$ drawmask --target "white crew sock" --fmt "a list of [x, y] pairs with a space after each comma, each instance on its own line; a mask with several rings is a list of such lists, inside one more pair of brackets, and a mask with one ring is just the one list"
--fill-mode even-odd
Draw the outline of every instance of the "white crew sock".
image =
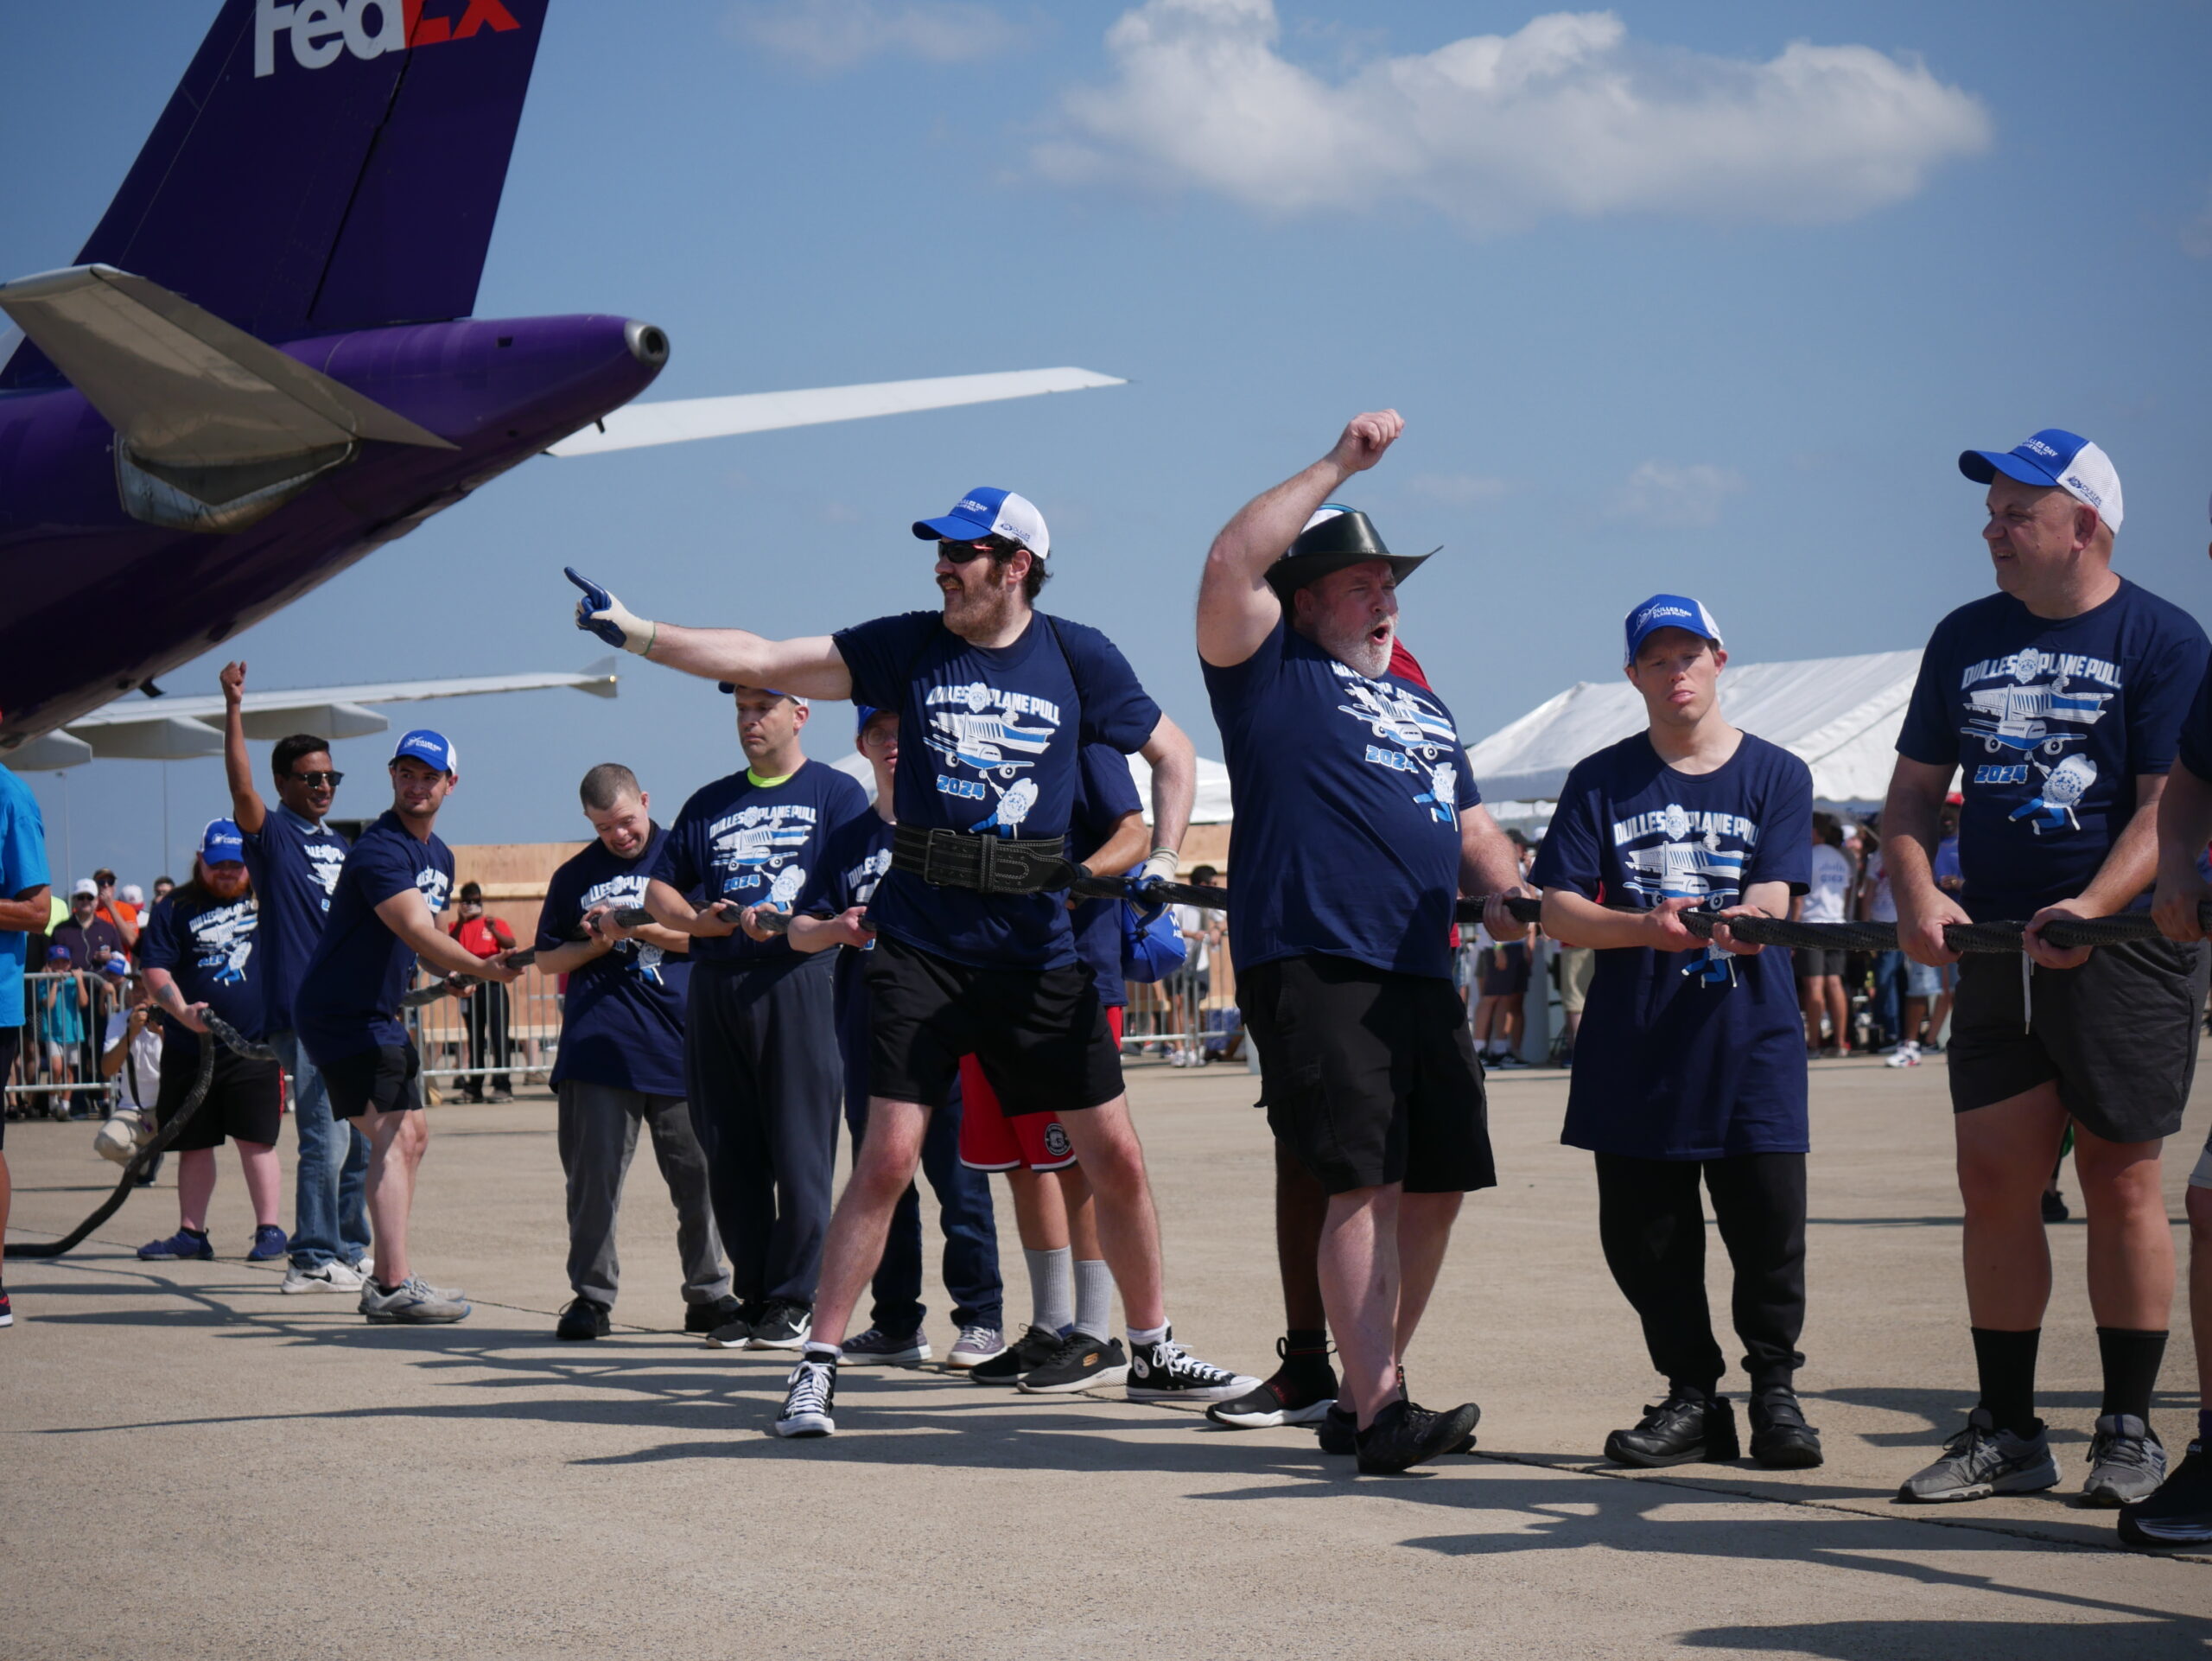
[[1128, 1328], [1127, 1335], [1132, 1347], [1153, 1345], [1165, 1340], [1169, 1335], [1172, 1329], [1170, 1324], [1164, 1323], [1156, 1328], [1145, 1329]]
[[1071, 1248], [1064, 1247], [1052, 1250], [1024, 1249], [1033, 1294], [1033, 1325], [1054, 1334], [1063, 1332], [1075, 1318], [1071, 1282]]

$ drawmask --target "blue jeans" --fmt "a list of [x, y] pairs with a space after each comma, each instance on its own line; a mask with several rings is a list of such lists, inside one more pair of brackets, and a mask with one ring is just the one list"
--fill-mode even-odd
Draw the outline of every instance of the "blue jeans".
[[[958, 1157], [961, 1103], [957, 1088], [946, 1107], [931, 1111], [922, 1149], [922, 1169], [938, 1201], [940, 1225], [944, 1238], [944, 1282], [953, 1303], [954, 1325], [1001, 1327], [1003, 1287], [999, 1268], [995, 1217], [988, 1177], [962, 1164]], [[920, 1300], [924, 1270], [919, 1193], [911, 1182], [894, 1209], [883, 1255], [873, 1280], [871, 1323], [887, 1334], [902, 1335], [920, 1330], [926, 1310]], [[864, 1131], [868, 1098], [848, 1086], [845, 1113], [856, 1150]]]
[[1880, 951], [1875, 957], [1872, 971], [1873, 996], [1872, 1014], [1875, 1027], [1892, 1042], [1902, 1037], [1900, 997], [1906, 973], [1906, 960], [1900, 949]]
[[356, 1264], [369, 1250], [370, 1235], [364, 1200], [370, 1149], [367, 1138], [351, 1123], [334, 1120], [322, 1078], [293, 1031], [269, 1034], [267, 1040], [293, 1081], [296, 1125], [298, 1137], [295, 1228], [290, 1239], [290, 1263], [304, 1270], [323, 1267], [335, 1258]]

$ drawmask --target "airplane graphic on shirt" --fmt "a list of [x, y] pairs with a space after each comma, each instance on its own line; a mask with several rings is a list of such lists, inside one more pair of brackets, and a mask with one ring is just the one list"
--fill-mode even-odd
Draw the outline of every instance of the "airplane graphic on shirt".
[[[649, 877], [640, 871], [610, 878], [590, 887], [580, 899], [579, 914], [584, 914], [604, 904], [617, 909], [642, 907]], [[657, 984], [664, 983], [659, 969], [665, 954], [662, 947], [632, 938], [614, 942], [613, 951], [632, 959], [630, 966], [644, 979]]]
[[[1960, 684], [1971, 713], [1961, 730], [1964, 737], [1980, 741], [1987, 754], [2039, 752], [2052, 758], [2064, 754], [2069, 745], [2086, 741], [2090, 729], [2106, 715], [2105, 706], [2120, 688], [2118, 665], [2084, 654], [2045, 652], [2025, 647], [2010, 656], [1976, 663], [1963, 671]], [[2100, 683], [2110, 690], [2086, 690], [2083, 681]]]
[[[1740, 815], [1688, 810], [1675, 802], [1614, 822], [1611, 831], [1625, 871], [1624, 887], [1649, 907], [1672, 899], [1694, 899], [1700, 910], [1720, 911], [1740, 901], [1745, 863], [1758, 838], [1757, 823]], [[1710, 945], [1693, 956], [1682, 972], [1698, 974], [1710, 985], [1734, 984], [1733, 955]], [[1658, 839], [1630, 847], [1649, 837]]]
[[244, 901], [201, 912], [189, 920], [188, 926], [193, 937], [196, 968], [212, 972], [215, 983], [226, 985], [242, 984], [251, 957], [257, 925], [257, 909], [251, 901]]
[[[753, 805], [715, 822], [709, 828], [711, 864], [720, 876], [719, 898], [758, 894], [774, 904], [773, 896], [780, 887], [792, 898], [804, 883], [805, 871], [792, 865], [817, 829], [817, 813], [813, 806], [800, 803], [779, 803], [766, 805]], [[787, 874], [796, 869], [795, 880]]]
[[1457, 733], [1442, 710], [1406, 688], [1363, 677], [1345, 664], [1331, 661], [1349, 702], [1337, 705], [1338, 711], [1366, 726], [1370, 739], [1363, 755], [1366, 763], [1407, 774], [1410, 782], [1425, 782], [1428, 787], [1414, 794], [1412, 800], [1427, 809], [1431, 819], [1446, 824], [1457, 821]]

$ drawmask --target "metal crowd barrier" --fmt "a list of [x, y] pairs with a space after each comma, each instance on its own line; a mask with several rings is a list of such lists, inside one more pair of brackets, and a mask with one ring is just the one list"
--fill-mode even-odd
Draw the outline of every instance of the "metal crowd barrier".
[[40, 971], [25, 974], [18, 1060], [3, 1083], [6, 1110], [11, 1117], [47, 1116], [60, 1118], [105, 1114], [118, 1098], [118, 1087], [100, 1079], [99, 1057], [109, 1016], [127, 1007], [128, 993], [120, 999], [102, 976], [87, 971]]
[[423, 1076], [429, 1079], [479, 1083], [495, 1090], [546, 1081], [557, 1054], [563, 1010], [557, 977], [546, 975], [531, 967], [511, 985], [471, 981], [466, 996], [445, 996], [412, 1007], [405, 1014], [423, 1061]]

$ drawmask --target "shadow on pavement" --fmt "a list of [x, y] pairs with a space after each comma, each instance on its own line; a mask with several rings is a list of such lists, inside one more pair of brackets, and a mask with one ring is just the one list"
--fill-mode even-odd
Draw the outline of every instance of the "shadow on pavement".
[[2126, 1656], [2130, 1661], [2165, 1661], [2202, 1658], [2205, 1652], [2205, 1623], [2178, 1618], [2079, 1624], [2046, 1624], [1990, 1620], [1949, 1622], [1865, 1620], [1785, 1626], [1707, 1628], [1681, 1634], [1675, 1641], [1685, 1647], [1802, 1655], [1838, 1661], [1891, 1661], [1903, 1657], [1965, 1656], [2002, 1657], [2006, 1661], [2077, 1661], [2083, 1656]]

